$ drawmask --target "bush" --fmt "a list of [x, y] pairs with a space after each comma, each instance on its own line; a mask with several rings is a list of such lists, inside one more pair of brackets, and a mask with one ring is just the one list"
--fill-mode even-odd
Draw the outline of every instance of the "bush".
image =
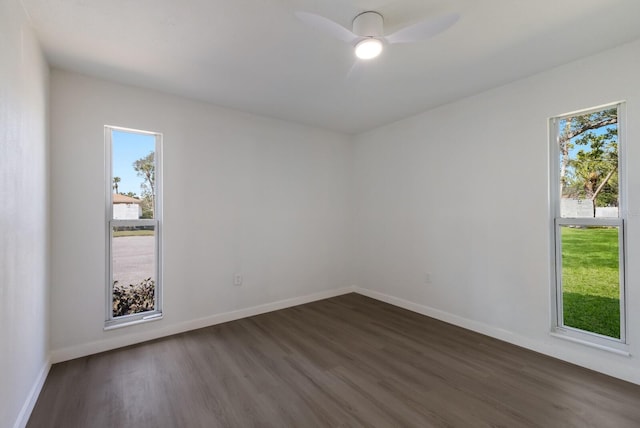
[[155, 281], [150, 278], [148, 278], [137, 284], [121, 285], [116, 281], [114, 281], [113, 288], [113, 317], [115, 317], [154, 310]]

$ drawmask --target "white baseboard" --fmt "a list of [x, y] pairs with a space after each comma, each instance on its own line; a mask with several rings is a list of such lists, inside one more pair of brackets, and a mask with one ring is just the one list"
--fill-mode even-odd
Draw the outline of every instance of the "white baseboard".
[[356, 287], [350, 286], [342, 288], [324, 291], [304, 296], [286, 299], [228, 312], [222, 313], [171, 325], [154, 330], [134, 333], [103, 340], [90, 342], [66, 348], [51, 350], [50, 359], [53, 364], [114, 349], [197, 329], [261, 314], [337, 296], [354, 292]]
[[41, 391], [51, 367], [50, 359], [46, 360], [37, 377], [29, 393], [13, 426], [13, 428], [24, 428], [27, 424]]

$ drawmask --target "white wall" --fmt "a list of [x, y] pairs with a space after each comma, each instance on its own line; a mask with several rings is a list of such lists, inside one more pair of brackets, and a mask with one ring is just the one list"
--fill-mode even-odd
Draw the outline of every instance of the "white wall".
[[[357, 284], [371, 294], [524, 346], [635, 382], [640, 384], [640, 262], [640, 194], [634, 190], [640, 188], [640, 101], [640, 41], [423, 113], [356, 137], [355, 207]], [[550, 337], [550, 273], [549, 160], [547, 121], [550, 116], [627, 99], [628, 202], [633, 215], [628, 222], [628, 289], [630, 358]], [[431, 284], [426, 281], [426, 273], [431, 273]]]
[[[351, 211], [353, 148], [351, 139], [343, 135], [276, 120], [259, 117], [155, 92], [113, 83], [53, 69], [51, 80], [51, 182], [52, 260], [51, 341], [54, 361], [60, 360], [177, 331], [213, 315], [349, 286], [353, 283], [350, 264], [352, 256]], [[164, 133], [164, 320], [103, 332], [105, 305], [105, 186], [103, 125], [113, 125]], [[238, 287], [233, 285], [233, 272], [242, 272], [245, 284]], [[73, 209], [80, 196], [84, 210]]]
[[20, 426], [26, 421], [48, 368], [48, 225], [47, 180], [48, 176], [47, 117], [48, 68], [18, 1], [0, 1], [0, 147], [0, 409], [0, 426]]

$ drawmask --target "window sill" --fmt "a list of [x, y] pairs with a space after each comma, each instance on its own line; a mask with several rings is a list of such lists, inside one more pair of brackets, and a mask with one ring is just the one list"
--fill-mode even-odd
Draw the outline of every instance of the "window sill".
[[620, 348], [603, 344], [597, 343], [583, 339], [574, 337], [560, 330], [553, 332], [549, 332], [552, 337], [576, 343], [594, 348], [619, 355], [627, 357], [631, 357], [631, 353], [627, 351], [628, 346], [622, 343]]
[[104, 327], [104, 331], [108, 331], [130, 326], [159, 320], [163, 319], [163, 315], [160, 311], [159, 313], [151, 314], [143, 317], [130, 320], [117, 321], [113, 321], [106, 323]]

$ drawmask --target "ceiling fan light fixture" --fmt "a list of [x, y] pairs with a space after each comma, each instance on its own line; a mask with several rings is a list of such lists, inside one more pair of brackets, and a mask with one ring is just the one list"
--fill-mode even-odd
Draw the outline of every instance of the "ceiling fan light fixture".
[[382, 42], [378, 39], [374, 38], [365, 38], [356, 44], [355, 49], [355, 53], [358, 58], [366, 60], [368, 59], [372, 59], [380, 55], [381, 51], [382, 53], [383, 46]]
[[342, 25], [325, 17], [308, 12], [298, 11], [295, 16], [310, 26], [323, 31], [355, 47], [355, 54], [359, 59], [368, 60], [379, 56], [385, 46], [400, 43], [409, 43], [428, 39], [444, 31], [457, 22], [460, 17], [460, 13], [450, 13], [418, 22], [400, 29], [391, 34], [385, 35], [384, 28], [384, 18], [380, 13], [373, 11], [362, 12], [353, 19], [351, 31]]

